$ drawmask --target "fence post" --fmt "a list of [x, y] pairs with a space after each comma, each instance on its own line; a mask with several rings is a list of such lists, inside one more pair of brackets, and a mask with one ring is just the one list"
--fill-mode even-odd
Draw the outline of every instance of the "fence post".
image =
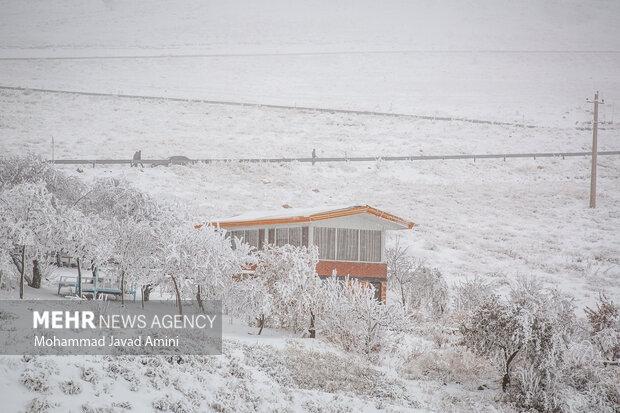
[[313, 149], [312, 152], [312, 165], [315, 165], [316, 153], [316, 149]]

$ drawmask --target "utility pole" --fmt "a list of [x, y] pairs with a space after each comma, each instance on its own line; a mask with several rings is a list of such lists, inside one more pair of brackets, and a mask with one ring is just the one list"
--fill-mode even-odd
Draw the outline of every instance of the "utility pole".
[[596, 191], [597, 169], [597, 144], [598, 122], [598, 104], [604, 104], [604, 100], [599, 101], [599, 92], [597, 91], [594, 97], [594, 101], [586, 100], [590, 103], [593, 103], [594, 107], [593, 114], [593, 124], [592, 128], [593, 132], [592, 151], [591, 160], [591, 174], [590, 197], [590, 208], [596, 208]]

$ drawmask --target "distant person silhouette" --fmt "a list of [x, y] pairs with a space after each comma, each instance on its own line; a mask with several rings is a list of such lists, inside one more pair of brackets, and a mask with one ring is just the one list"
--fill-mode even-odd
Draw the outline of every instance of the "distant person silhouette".
[[145, 167], [144, 166], [141, 160], [141, 150], [139, 150], [134, 153], [131, 165], [133, 167], [137, 167], [138, 165], [138, 163], [141, 167]]

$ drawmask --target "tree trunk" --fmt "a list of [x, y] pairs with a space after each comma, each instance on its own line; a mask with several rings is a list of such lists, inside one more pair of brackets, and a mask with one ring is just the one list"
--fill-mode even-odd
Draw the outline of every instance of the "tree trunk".
[[22, 267], [20, 259], [16, 254], [11, 253], [10, 255], [13, 262], [19, 274], [20, 273], [22, 272]]
[[121, 292], [121, 303], [123, 307], [124, 305], [125, 285], [125, 271], [122, 271], [121, 274], [121, 284], [120, 288]]
[[264, 327], [265, 321], [265, 315], [263, 314], [262, 313], [259, 319], [259, 324], [260, 328], [258, 332], [258, 335], [261, 335], [262, 332]]
[[150, 284], [147, 284], [147, 285], [143, 287], [143, 293], [144, 301], [147, 302], [150, 300], [150, 293], [152, 292], [153, 288], [154, 287]]
[[81, 298], [82, 296], [82, 278], [81, 267], [81, 263], [79, 258], [76, 259], [77, 264], [78, 276], [76, 290], [77, 295]]
[[178, 288], [177, 282], [174, 276], [171, 276], [171, 280], [172, 279], [175, 291], [176, 298], [178, 309], [179, 307], [179, 314], [182, 315], [182, 304], [181, 299], [180, 292]]
[[33, 259], [33, 274], [31, 282], [29, 284], [30, 287], [38, 289], [41, 287], [41, 282], [42, 276], [40, 267], [39, 262], [36, 258], [34, 261]]
[[19, 255], [23, 255], [20, 253], [18, 254], [10, 254], [12, 261], [14, 264], [19, 274], [24, 274], [24, 279], [26, 283], [30, 284], [31, 280], [25, 272], [22, 267], [23, 267], [22, 262], [25, 262], [25, 253], [20, 259]]
[[202, 298], [201, 295], [201, 286], [199, 285], [198, 284], [196, 298], [200, 309], [204, 314], [205, 312], [205, 311]]
[[61, 259], [60, 254], [59, 252], [56, 252], [56, 264], [59, 268], [60, 267], [62, 266], [62, 262]]
[[315, 319], [315, 315], [311, 310], [310, 312], [310, 324], [309, 328], [310, 338], [316, 338]]
[[504, 352], [506, 360], [505, 369], [505, 373], [502, 379], [502, 392], [506, 392], [508, 384], [510, 383], [510, 365], [519, 351], [521, 349], [519, 348], [508, 357], [507, 356], [506, 358], [507, 354], [504, 350]]
[[20, 286], [19, 290], [20, 298], [21, 299], [23, 299], [24, 295], [24, 286], [25, 266], [25, 255], [26, 247], [24, 244], [22, 247], [21, 257]]

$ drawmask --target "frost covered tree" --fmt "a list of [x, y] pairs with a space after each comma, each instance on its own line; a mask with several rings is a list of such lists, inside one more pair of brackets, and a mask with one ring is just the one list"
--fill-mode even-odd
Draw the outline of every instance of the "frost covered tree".
[[252, 274], [241, 274], [233, 279], [225, 293], [224, 302], [226, 309], [231, 316], [248, 318], [248, 324], [257, 324], [259, 328], [258, 335], [262, 333], [266, 323], [266, 319], [272, 312], [272, 300], [266, 288], [266, 284]]
[[463, 342], [470, 350], [495, 362], [497, 367], [502, 371], [501, 387], [504, 392], [508, 392], [521, 407], [548, 411], [559, 405], [558, 398], [561, 380], [558, 374], [558, 366], [567, 347], [575, 328], [575, 315], [572, 300], [555, 290], [545, 289], [538, 283], [530, 279], [525, 279], [513, 287], [507, 299], [502, 299], [496, 295], [489, 296], [471, 315], [463, 324], [460, 329], [463, 336]]
[[316, 318], [318, 313], [322, 311], [323, 299], [322, 281], [316, 272], [316, 266], [318, 262], [318, 251], [315, 247], [309, 248], [286, 245], [275, 250], [267, 250], [266, 254], [280, 262], [286, 263], [281, 268], [283, 275], [276, 280], [275, 287], [278, 307], [280, 311], [279, 316], [282, 324], [286, 325], [290, 329], [298, 332], [307, 331], [310, 338], [316, 338]]
[[7, 254], [19, 270], [19, 296], [23, 299], [25, 279], [32, 287], [39, 288], [41, 279], [26, 279], [26, 262], [27, 250], [45, 250], [53, 248], [53, 240], [58, 226], [59, 214], [52, 195], [43, 183], [22, 183], [0, 192], [0, 236], [9, 241], [4, 248], [3, 254]]
[[[57, 212], [63, 213], [65, 210], [73, 208], [75, 204], [86, 191], [87, 187], [81, 180], [70, 176], [58, 168], [35, 155], [27, 155], [25, 156], [0, 156], [0, 192], [25, 184], [33, 184], [42, 185], [52, 197], [52, 204]], [[56, 254], [58, 250], [51, 250], [49, 243], [44, 240], [39, 240], [38, 245], [31, 245], [26, 255], [32, 262], [32, 277], [29, 277], [29, 284], [34, 287], [39, 286], [44, 269], [49, 267], [50, 257]], [[14, 264], [21, 266], [19, 258]]]
[[325, 304], [319, 319], [320, 332], [328, 340], [348, 350], [369, 354], [379, 349], [386, 338], [389, 327], [394, 325], [397, 317], [400, 313], [390, 306], [382, 303], [375, 298], [374, 286], [347, 277], [342, 279], [333, 276], [326, 280], [323, 285], [325, 293]]
[[210, 226], [195, 227], [190, 221], [180, 225], [173, 225], [169, 227], [167, 234], [159, 233], [166, 238], [159, 241], [160, 248], [156, 255], [159, 281], [167, 285], [174, 294], [180, 313], [182, 313], [182, 300], [190, 298], [197, 294], [201, 301], [204, 297], [213, 298], [222, 297], [227, 280], [240, 273], [247, 260], [244, 256], [247, 250], [240, 246], [234, 251], [230, 242], [222, 232]]
[[409, 254], [408, 249], [404, 247], [397, 241], [396, 245], [386, 251], [386, 258], [388, 269], [388, 281], [393, 292], [405, 312], [410, 314], [414, 312], [421, 311], [434, 318], [440, 316], [445, 312], [448, 302], [448, 286], [443, 276], [438, 270], [427, 267], [422, 260], [417, 259]]
[[259, 300], [262, 304], [256, 316], [260, 332], [267, 321], [273, 326], [284, 328], [297, 332], [307, 331], [310, 337], [316, 337], [316, 320], [317, 314], [320, 310], [322, 293], [320, 279], [316, 272], [316, 265], [318, 261], [318, 253], [316, 248], [297, 247], [290, 245], [279, 246], [269, 246], [256, 254], [257, 263], [252, 282], [260, 284], [260, 290], [265, 292], [265, 298]]
[[[110, 264], [108, 270], [116, 272], [119, 285], [122, 291], [121, 298], [124, 302], [124, 293], [129, 285], [134, 287], [148, 285], [147, 278], [153, 278], [151, 273], [155, 264], [154, 256], [157, 246], [156, 227], [164, 214], [161, 206], [153, 199], [124, 180], [114, 179], [100, 179], [87, 189], [74, 203], [87, 217], [95, 217], [99, 225], [90, 226], [95, 232], [88, 232], [97, 243], [89, 245], [92, 250], [91, 269], [94, 273], [99, 265]], [[96, 244], [100, 245], [98, 254]]]
[[386, 261], [388, 269], [388, 279], [391, 287], [395, 293], [398, 301], [405, 311], [408, 309], [411, 304], [410, 298], [415, 292], [415, 282], [416, 274], [423, 265], [421, 261], [414, 258], [410, 255], [407, 248], [400, 245], [400, 241], [398, 238], [395, 246], [386, 250]]
[[86, 185], [79, 179], [68, 175], [64, 172], [53, 165], [45, 161], [36, 155], [30, 154], [23, 156], [0, 156], [0, 192], [22, 184], [35, 184], [42, 183], [48, 192], [54, 195], [55, 199], [60, 203], [68, 205], [72, 205], [86, 190]]
[[119, 276], [119, 283], [121, 291], [121, 300], [124, 304], [124, 296], [128, 286], [136, 287], [149, 275], [151, 265], [154, 263], [151, 256], [151, 245], [153, 239], [153, 235], [150, 222], [144, 221], [136, 221], [130, 220], [112, 220], [109, 225], [109, 233], [112, 239], [111, 252], [111, 259], [115, 266]]

